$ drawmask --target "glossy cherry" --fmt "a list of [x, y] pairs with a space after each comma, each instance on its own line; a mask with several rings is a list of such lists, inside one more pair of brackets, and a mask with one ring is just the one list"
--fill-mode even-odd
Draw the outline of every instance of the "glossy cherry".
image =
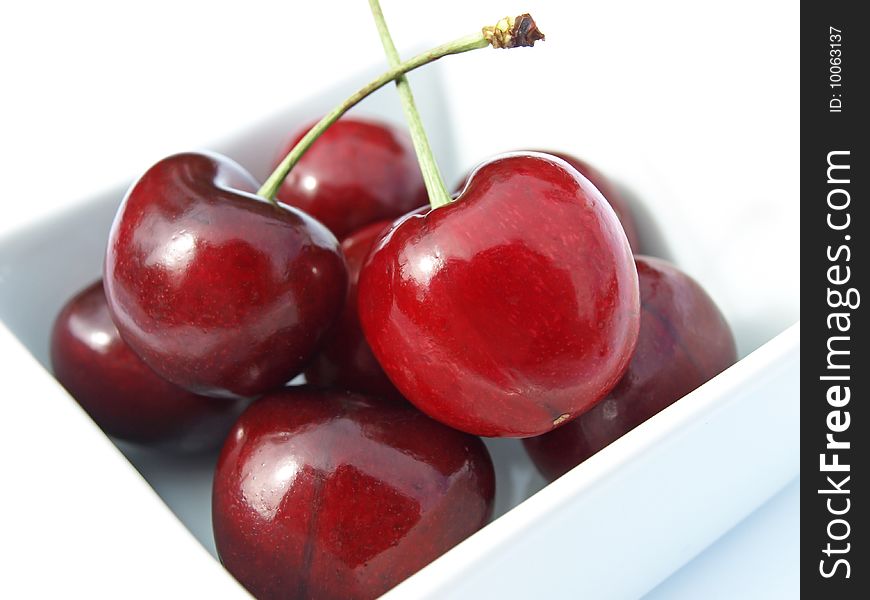
[[[628, 204], [616, 187], [604, 174], [588, 163], [570, 154], [545, 150], [539, 150], [538, 152], [546, 153], [564, 160], [577, 170], [580, 174], [586, 177], [601, 193], [612, 207], [622, 225], [631, 247], [635, 253], [642, 251], [634, 217]], [[468, 174], [457, 187], [457, 191], [461, 191], [467, 182]]]
[[315, 385], [364, 393], [385, 398], [400, 399], [401, 395], [383, 371], [372, 352], [361, 330], [357, 308], [357, 290], [359, 275], [362, 265], [377, 238], [391, 225], [393, 221], [379, 221], [355, 232], [342, 240], [341, 247], [347, 264], [349, 280], [347, 299], [340, 318], [330, 335], [328, 342], [305, 371], [306, 381]]
[[410, 216], [400, 222], [374, 247], [360, 276], [358, 306], [363, 330], [380, 364], [403, 395], [430, 416], [457, 429], [478, 435], [521, 437], [538, 435], [590, 408], [618, 382], [629, 362], [639, 330], [639, 295], [635, 266], [626, 237], [612, 209], [589, 181], [545, 154], [519, 153], [500, 156], [478, 167], [458, 199], [423, 216]]
[[104, 277], [109, 308], [123, 338], [150, 367], [163, 377], [197, 394], [231, 397], [251, 397], [280, 386], [300, 372], [318, 348], [322, 338], [338, 316], [344, 301], [347, 277], [337, 240], [324, 226], [294, 208], [272, 205], [254, 194], [257, 184], [243, 168], [226, 157], [210, 154], [188, 153], [171, 156], [154, 165], [133, 185], [119, 209], [110, 234]]
[[737, 358], [734, 338], [727, 323], [713, 301], [698, 283], [669, 263], [655, 258], [637, 257], [642, 306], [641, 327], [637, 348], [625, 376], [605, 400], [573, 421], [545, 435], [524, 440], [525, 447], [542, 474], [551, 480], [560, 476], [587, 458], [729, 367]]
[[63, 307], [54, 324], [50, 344], [51, 363], [56, 376], [61, 383], [106, 433], [124, 440], [173, 450], [194, 451], [218, 446], [238, 415], [247, 403], [243, 401], [227, 401], [195, 395], [171, 384], [154, 373], [123, 341], [110, 317], [101, 280], [78, 293]]
[[494, 473], [491, 460], [481, 440], [438, 424], [408, 405], [398, 405], [351, 394], [290, 388], [259, 399], [241, 416], [228, 438], [220, 457], [214, 481], [213, 514], [215, 541], [222, 563], [257, 599], [301, 598], [339, 599], [376, 598], [485, 525], [491, 515], [494, 496]]
[[[403, 131], [386, 123], [346, 117], [339, 120], [321, 135], [288, 175], [278, 193], [278, 198], [283, 202], [301, 209], [322, 222], [340, 239], [363, 226], [377, 221], [396, 218], [427, 202], [427, 195], [410, 137]], [[298, 133], [286, 149], [291, 149], [308, 130]]]

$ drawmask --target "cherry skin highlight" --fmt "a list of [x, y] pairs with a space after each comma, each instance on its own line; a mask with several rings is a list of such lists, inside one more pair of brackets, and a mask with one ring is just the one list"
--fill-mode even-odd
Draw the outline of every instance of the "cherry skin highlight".
[[[394, 219], [429, 201], [410, 137], [402, 130], [382, 122], [345, 117], [339, 120], [322, 134], [291, 171], [279, 190], [278, 197], [281, 201], [301, 209], [323, 223], [340, 239], [368, 224], [381, 220]], [[307, 129], [295, 136], [282, 154], [282, 158], [306, 133]]]
[[[630, 245], [635, 253], [641, 252], [642, 249], [638, 235], [634, 217], [628, 204], [616, 187], [604, 174], [587, 162], [572, 155], [565, 153], [546, 150], [537, 150], [535, 151], [558, 157], [568, 163], [593, 184], [610, 204], [622, 225]], [[457, 187], [457, 191], [461, 191], [467, 182], [468, 174]]]
[[77, 294], [63, 307], [54, 324], [50, 344], [50, 354], [53, 371], [60, 382], [107, 434], [128, 441], [175, 451], [197, 451], [217, 447], [245, 405], [245, 401], [226, 401], [195, 395], [165, 381], [144, 364], [122, 339], [110, 317], [101, 280]]
[[188, 153], [171, 156], [155, 164], [131, 187], [117, 214], [110, 233], [104, 275], [108, 304], [122, 337], [151, 368], [164, 378], [194, 393], [222, 397], [252, 397], [281, 386], [299, 373], [318, 349], [322, 338], [339, 315], [345, 296], [347, 273], [336, 239], [323, 225], [294, 208], [272, 205], [254, 194], [257, 184], [243, 168], [226, 157], [212, 154]]
[[597, 188], [612, 207], [624, 229], [627, 238], [632, 249], [636, 253], [642, 250], [638, 236], [634, 217], [627, 202], [612, 182], [600, 171], [588, 163], [572, 155], [560, 152], [542, 151], [563, 159], [589, 180]]
[[500, 155], [476, 169], [458, 199], [423, 216], [412, 215], [402, 220], [376, 244], [361, 272], [357, 304], [363, 329], [377, 359], [403, 396], [433, 418], [460, 430], [483, 436], [520, 437], [539, 435], [589, 409], [614, 387], [627, 367], [637, 339], [640, 307], [636, 270], [629, 245], [614, 212], [594, 186], [559, 159], [535, 152]]
[[486, 524], [491, 515], [494, 496], [494, 470], [482, 440], [442, 426], [408, 405], [396, 405], [358, 395], [301, 388], [273, 393], [254, 403], [240, 418], [226, 442], [218, 462], [213, 491], [213, 521], [216, 546], [223, 565], [258, 599], [349, 599], [378, 597]]
[[325, 346], [305, 371], [306, 380], [314, 385], [364, 393], [383, 398], [401, 399], [401, 395], [381, 368], [364, 337], [360, 326], [357, 308], [357, 288], [360, 270], [365, 259], [378, 237], [391, 225], [393, 221], [380, 221], [364, 227], [345, 238], [340, 244], [347, 264], [349, 280], [347, 299], [342, 313]]
[[545, 435], [524, 440], [525, 448], [543, 475], [550, 480], [554, 480], [590, 456], [698, 387], [737, 361], [735, 342], [729, 326], [713, 301], [698, 283], [667, 262], [654, 258], [638, 256], [637, 261], [642, 303], [641, 328], [637, 348], [625, 376], [603, 401], [576, 419]]

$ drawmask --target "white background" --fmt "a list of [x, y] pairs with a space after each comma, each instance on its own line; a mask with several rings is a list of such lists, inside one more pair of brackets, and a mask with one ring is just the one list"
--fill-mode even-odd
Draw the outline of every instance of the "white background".
[[[781, 1], [688, 2], [416, 1], [383, 0], [399, 51], [405, 54], [466, 34], [507, 14], [531, 11], [549, 38], [535, 50], [509, 52], [481, 51], [444, 60], [450, 110], [464, 141], [450, 162], [467, 166], [492, 153], [522, 147], [549, 147], [581, 154], [618, 177], [631, 178], [619, 158], [631, 155], [633, 164], [644, 164], [677, 197], [698, 199], [679, 207], [686, 222], [698, 221], [739, 196], [748, 209], [724, 219], [718, 229], [704, 232], [707, 243], [755, 233], [772, 222], [793, 234], [784, 246], [760, 247], [755, 260], [738, 265], [683, 265], [691, 272], [721, 268], [742, 268], [757, 291], [798, 288], [799, 15], [797, 3]], [[165, 154], [202, 145], [384, 59], [364, 0], [307, 2], [103, 2], [99, 1], [8, 3], [0, 11], [0, 83], [0, 158], [4, 186], [0, 201], [0, 234], [105, 187], [128, 179]], [[659, 589], [657, 598], [714, 597], [711, 590], [739, 590], [740, 598], [796, 597], [797, 492], [794, 485], [776, 500], [782, 510], [761, 512], [750, 529], [741, 528]], [[762, 185], [744, 186], [740, 174], [766, 172]], [[682, 149], [663, 164], [656, 152], [659, 146]], [[701, 233], [687, 229], [685, 239], [669, 240], [672, 245], [690, 245]], [[731, 301], [730, 290], [711, 290], [722, 304]], [[756, 568], [746, 579], [747, 557]]]

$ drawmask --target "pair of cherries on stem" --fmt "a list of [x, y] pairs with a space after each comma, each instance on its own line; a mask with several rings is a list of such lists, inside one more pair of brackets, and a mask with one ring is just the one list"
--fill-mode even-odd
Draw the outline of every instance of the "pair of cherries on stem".
[[[468, 433], [499, 436], [526, 436], [545, 432], [591, 406], [619, 380], [636, 341], [639, 319], [636, 274], [626, 237], [610, 207], [594, 187], [561, 160], [541, 154], [523, 153], [500, 157], [478, 168], [457, 200], [423, 215], [413, 215], [396, 225], [373, 251], [360, 277], [359, 300], [361, 322], [375, 354], [400, 392], [431, 416]], [[260, 190], [239, 165], [216, 155], [186, 154], [168, 157], [147, 171], [131, 189], [118, 212], [110, 234], [104, 276], [109, 308], [125, 342], [160, 376], [194, 393], [220, 397], [252, 397], [278, 387], [298, 373], [315, 353], [345, 301], [346, 269], [334, 237], [319, 223], [304, 213], [270, 201], [303, 150], [356, 99], [352, 98], [307, 133]], [[531, 45], [538, 38], [530, 18], [518, 17], [456, 46], [463, 51], [491, 43]], [[379, 86], [395, 77], [390, 74], [376, 81]]]
[[[451, 203], [437, 172], [408, 89], [399, 84], [433, 211], [400, 220], [374, 248], [360, 276], [358, 306], [363, 329], [376, 357], [401, 393], [430, 416], [470, 434], [520, 437], [544, 433], [593, 405], [616, 383], [628, 364], [640, 328], [637, 277], [626, 236], [611, 208], [593, 185], [560, 159], [541, 154], [521, 153], [499, 157], [477, 168], [457, 199]], [[492, 45], [499, 48], [531, 45], [543, 37], [526, 14], [401, 63], [350, 97], [306, 133], [259, 190], [244, 169], [225, 157], [203, 154], [178, 154], [154, 165], [130, 188], [110, 231], [104, 274], [109, 309], [124, 340], [160, 376], [192, 392], [219, 397], [252, 397], [281, 386], [299, 372], [314, 355], [344, 304], [348, 274], [336, 240], [320, 222], [273, 200], [279, 188], [310, 145], [349, 108], [376, 88], [439, 56]], [[373, 0], [372, 10], [389, 55], [397, 61], [379, 6]]]

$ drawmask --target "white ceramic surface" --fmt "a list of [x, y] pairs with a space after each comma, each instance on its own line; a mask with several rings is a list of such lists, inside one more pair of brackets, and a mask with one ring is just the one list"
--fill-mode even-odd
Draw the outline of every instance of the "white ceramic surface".
[[797, 566], [800, 560], [800, 478], [798, 477], [771, 499], [679, 571], [668, 578], [643, 598], [647, 600], [792, 600], [800, 598], [800, 586]]

